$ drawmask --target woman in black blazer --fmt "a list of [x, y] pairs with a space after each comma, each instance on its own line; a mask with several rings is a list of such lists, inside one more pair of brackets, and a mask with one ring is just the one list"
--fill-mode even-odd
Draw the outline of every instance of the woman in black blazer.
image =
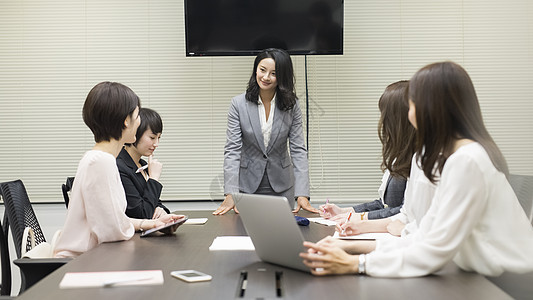
[[[150, 219], [159, 217], [170, 212], [162, 203], [160, 197], [163, 185], [158, 181], [162, 170], [162, 164], [156, 159], [152, 157], [153, 153], [158, 146], [163, 127], [161, 118], [158, 113], [153, 110], [146, 108], [141, 108], [139, 112], [141, 123], [136, 132], [136, 141], [132, 144], [126, 144], [117, 157], [117, 165], [119, 170], [122, 183], [125, 191], [127, 202], [126, 215], [133, 218]], [[140, 157], [145, 156], [149, 158], [147, 162]]]

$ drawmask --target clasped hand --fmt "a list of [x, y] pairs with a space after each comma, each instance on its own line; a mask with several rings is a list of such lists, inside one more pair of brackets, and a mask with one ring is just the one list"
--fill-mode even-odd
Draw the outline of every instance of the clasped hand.
[[310, 268], [312, 274], [317, 275], [346, 274], [355, 273], [357, 272], [357, 267], [356, 263], [358, 259], [357, 255], [351, 255], [345, 252], [338, 244], [338, 240], [330, 237], [324, 239], [317, 243], [305, 242], [303, 245], [309, 250], [306, 252], [298, 254], [304, 259], [304, 264]]

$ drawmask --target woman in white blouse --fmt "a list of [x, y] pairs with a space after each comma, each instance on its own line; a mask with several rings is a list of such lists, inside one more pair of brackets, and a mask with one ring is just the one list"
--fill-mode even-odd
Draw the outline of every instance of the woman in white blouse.
[[[389, 232], [396, 235], [412, 233], [416, 230], [417, 224], [427, 211], [435, 190], [436, 186], [426, 178], [423, 172], [418, 166], [415, 151], [415, 129], [409, 121], [408, 116], [409, 105], [408, 100], [408, 81], [399, 81], [387, 86], [379, 101], [379, 107], [381, 114], [378, 126], [378, 134], [382, 144], [382, 167], [385, 171], [379, 191], [380, 199], [373, 202], [360, 204], [351, 208], [341, 208], [334, 204], [329, 203], [319, 207], [321, 216], [336, 221], [338, 225], [337, 230], [343, 235], [352, 235], [370, 232]], [[385, 208], [372, 211], [366, 207], [377, 206], [373, 203], [383, 201], [382, 207], [390, 201], [391, 205]], [[345, 222], [350, 211], [359, 213], [352, 214], [349, 222]], [[403, 188], [399, 188], [398, 183], [403, 182]], [[394, 207], [395, 202], [399, 206]]]
[[[357, 273], [385, 277], [407, 277], [422, 276], [436, 272], [452, 259], [463, 270], [477, 272], [484, 275], [498, 276], [505, 271], [520, 273], [533, 271], [533, 229], [507, 180], [508, 170], [504, 157], [484, 126], [480, 108], [472, 81], [464, 69], [453, 62], [443, 62], [429, 65], [418, 71], [410, 81], [410, 103], [409, 120], [417, 129], [417, 152], [421, 159], [421, 167], [427, 178], [434, 182], [438, 180], [438, 186], [428, 212], [422, 219], [416, 232], [406, 238], [400, 238], [394, 241], [348, 242], [327, 238], [316, 244], [304, 242], [309, 249], [308, 253], [301, 253], [305, 263], [315, 275]], [[435, 171], [440, 171], [440, 179], [435, 176]]]
[[[183, 217], [178, 215], [168, 214], [154, 220], [135, 219], [127, 217], [125, 213], [127, 202], [115, 159], [125, 143], [133, 143], [136, 139], [135, 135], [140, 123], [139, 112], [140, 101], [137, 95], [129, 88], [119, 83], [111, 82], [103, 82], [96, 85], [89, 93], [83, 107], [83, 119], [86, 125], [91, 129], [96, 143], [92, 150], [87, 151], [79, 163], [72, 189], [66, 220], [60, 237], [54, 250], [55, 257], [75, 257], [95, 247], [100, 243], [127, 240], [131, 238], [136, 230], [145, 230], [153, 228]], [[172, 233], [176, 227], [168, 228], [167, 233]]]

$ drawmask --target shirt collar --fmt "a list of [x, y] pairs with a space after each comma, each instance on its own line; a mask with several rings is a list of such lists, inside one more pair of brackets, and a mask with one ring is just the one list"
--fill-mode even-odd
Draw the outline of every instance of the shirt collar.
[[[258, 102], [260, 105], [264, 105], [263, 104], [262, 100], [260, 96], [258, 96]], [[275, 103], [276, 98], [276, 94], [274, 94], [274, 96], [272, 100], [271, 99], [271, 103]]]

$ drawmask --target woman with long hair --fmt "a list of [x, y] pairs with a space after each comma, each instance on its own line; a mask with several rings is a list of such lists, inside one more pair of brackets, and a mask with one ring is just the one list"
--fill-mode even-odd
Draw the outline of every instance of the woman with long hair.
[[293, 65], [289, 55], [285, 50], [271, 48], [263, 51], [255, 58], [253, 69], [246, 92], [233, 98], [228, 114], [227, 137], [224, 152], [224, 188], [225, 200], [212, 214], [221, 215], [236, 207], [232, 194], [239, 192], [285, 196], [293, 209], [296, 196], [296, 212], [301, 208], [314, 212], [319, 212], [309, 204], [309, 173], [307, 156], [302, 127], [302, 113], [295, 93]]
[[[381, 115], [378, 125], [378, 133], [382, 146], [382, 167], [385, 171], [382, 179], [382, 183], [378, 191], [381, 199], [347, 208], [341, 208], [333, 204], [322, 205], [319, 209], [323, 217], [337, 222], [337, 230], [339, 234], [348, 236], [371, 232], [388, 232], [394, 235], [409, 234], [416, 231], [418, 223], [427, 211], [435, 190], [436, 185], [427, 179], [417, 164], [419, 158], [415, 155], [415, 129], [409, 121], [408, 116], [409, 105], [408, 98], [409, 81], [399, 81], [387, 86], [378, 103]], [[348, 220], [349, 211], [353, 212], [352, 217]]]
[[491, 276], [499, 275], [505, 271], [523, 273], [533, 270], [533, 229], [507, 179], [508, 169], [505, 159], [484, 125], [478, 99], [471, 79], [462, 67], [452, 62], [442, 62], [428, 65], [417, 72], [410, 80], [409, 93], [409, 120], [417, 130], [416, 149], [422, 169], [429, 180], [438, 183], [430, 208], [421, 221], [418, 230], [408, 238], [362, 242], [344, 242], [329, 237], [316, 244], [304, 242], [309, 251], [300, 255], [315, 275], [355, 273], [386, 277], [405, 277], [422, 276], [436, 272], [450, 261], [455, 262], [461, 269]]
[[411, 160], [415, 150], [415, 128], [408, 122], [407, 113], [409, 108], [408, 99], [408, 81], [403, 80], [388, 85], [379, 100], [378, 105], [381, 114], [378, 124], [378, 135], [382, 145], [382, 160], [381, 167], [384, 172], [381, 185], [378, 190], [379, 199], [347, 208], [342, 208], [332, 203], [328, 203], [319, 207], [320, 214], [325, 218], [337, 221], [344, 221], [348, 212], [356, 213], [353, 218], [365, 220], [388, 218], [399, 213], [404, 201], [404, 194], [411, 168]]

